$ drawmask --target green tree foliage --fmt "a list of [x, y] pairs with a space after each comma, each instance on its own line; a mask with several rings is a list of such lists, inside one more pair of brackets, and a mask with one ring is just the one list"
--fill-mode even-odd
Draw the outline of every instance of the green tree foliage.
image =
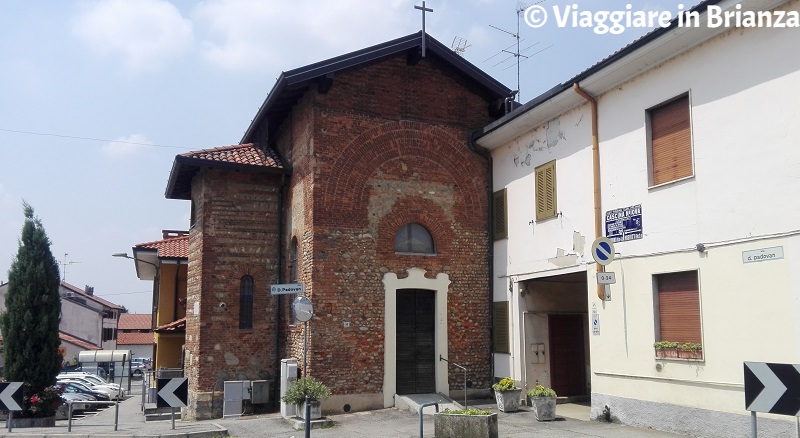
[[[4, 376], [6, 381], [25, 382], [27, 400], [33, 395], [44, 393], [44, 389], [54, 384], [63, 360], [58, 349], [60, 344], [59, 335], [60, 303], [59, 291], [60, 277], [58, 264], [51, 252], [49, 239], [39, 218], [35, 217], [31, 206], [23, 202], [25, 221], [19, 241], [19, 247], [8, 274], [8, 286], [5, 300], [6, 310], [0, 317], [4, 348]], [[28, 415], [42, 415], [28, 411]]]

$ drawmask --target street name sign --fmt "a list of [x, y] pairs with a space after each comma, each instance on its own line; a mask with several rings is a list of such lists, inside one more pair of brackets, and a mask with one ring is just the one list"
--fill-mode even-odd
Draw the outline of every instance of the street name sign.
[[744, 362], [744, 386], [746, 411], [759, 412], [793, 416], [800, 416], [800, 364], [787, 364], [752, 362]]
[[164, 407], [186, 407], [188, 404], [188, 378], [159, 378], [157, 381], [157, 407], [161, 408]]
[[304, 283], [293, 283], [289, 284], [274, 284], [270, 286], [271, 295], [296, 294], [305, 294], [305, 287]]
[[19, 411], [23, 410], [23, 382], [5, 382], [0, 384], [0, 409], [10, 411]]

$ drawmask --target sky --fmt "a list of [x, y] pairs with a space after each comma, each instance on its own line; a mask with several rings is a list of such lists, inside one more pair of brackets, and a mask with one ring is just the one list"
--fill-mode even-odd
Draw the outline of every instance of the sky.
[[[420, 31], [422, 26], [421, 0], [286, 0], [85, 0], [0, 0], [0, 255], [0, 281], [6, 283], [23, 223], [23, 200], [30, 204], [46, 229], [64, 280], [78, 287], [93, 286], [96, 295], [136, 313], [150, 313], [152, 282], [137, 279], [133, 261], [110, 256], [118, 251], [131, 254], [133, 245], [161, 239], [162, 230], [186, 230], [189, 226], [189, 201], [165, 199], [164, 191], [175, 156], [189, 151], [238, 144], [280, 73]], [[425, 31], [449, 48], [459, 48], [466, 59], [513, 90], [519, 89], [522, 103], [567, 80], [654, 28], [645, 26], [628, 28], [618, 34], [596, 32], [597, 27], [559, 26], [552, 16], [570, 10], [677, 11], [677, 1], [549, 0], [522, 2], [507, 0], [426, 0]], [[523, 10], [537, 5], [552, 13], [549, 21], [538, 29], [529, 25]]]

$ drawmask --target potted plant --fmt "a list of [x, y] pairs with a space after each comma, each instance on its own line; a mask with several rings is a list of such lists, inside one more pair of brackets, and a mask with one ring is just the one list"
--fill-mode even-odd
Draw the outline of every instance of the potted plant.
[[473, 408], [458, 410], [452, 410], [446, 409], [442, 412], [434, 413], [435, 429], [435, 436], [438, 438], [498, 438], [498, 431], [497, 414], [487, 410], [480, 410]]
[[654, 345], [656, 357], [665, 358], [678, 358], [678, 343], [671, 341], [656, 341]]
[[678, 357], [682, 358], [699, 360], [703, 358], [702, 355], [702, 345], [698, 343], [684, 343], [677, 346], [678, 353]]
[[546, 387], [537, 383], [535, 388], [528, 391], [527, 395], [530, 403], [533, 408], [537, 421], [551, 421], [556, 419], [556, 403], [557, 402], [556, 393], [552, 388]]
[[313, 420], [322, 418], [321, 411], [320, 402], [330, 396], [330, 389], [323, 383], [311, 377], [297, 379], [293, 385], [289, 387], [281, 400], [287, 403], [297, 405], [297, 416], [305, 420], [305, 405], [306, 395], [310, 400], [311, 414], [310, 419]]
[[498, 408], [501, 412], [513, 412], [519, 410], [519, 407], [522, 389], [516, 386], [514, 380], [509, 377], [505, 377], [491, 387], [494, 389]]

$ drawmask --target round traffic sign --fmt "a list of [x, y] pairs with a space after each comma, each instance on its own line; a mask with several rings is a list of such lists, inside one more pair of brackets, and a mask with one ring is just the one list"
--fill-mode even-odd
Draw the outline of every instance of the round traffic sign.
[[609, 264], [613, 261], [615, 252], [613, 241], [606, 237], [598, 237], [593, 243], [591, 249], [592, 256], [597, 263], [604, 266]]

